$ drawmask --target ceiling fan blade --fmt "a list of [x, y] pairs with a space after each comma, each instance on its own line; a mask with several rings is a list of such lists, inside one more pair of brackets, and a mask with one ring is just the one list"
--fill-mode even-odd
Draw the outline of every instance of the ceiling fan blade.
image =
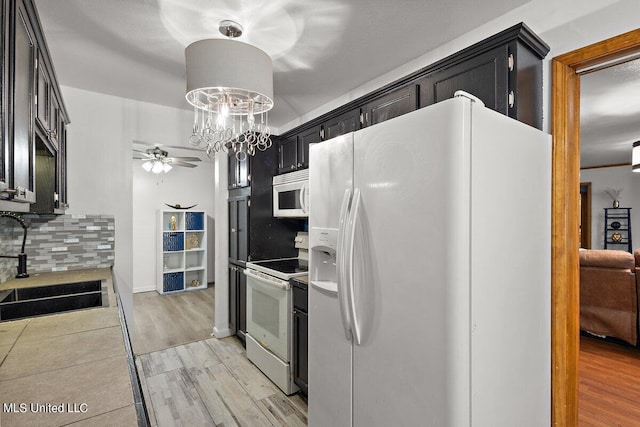
[[143, 155], [147, 155], [149, 154], [145, 151], [144, 151], [133, 149], [133, 152], [138, 153], [145, 154]]
[[146, 156], [142, 156], [137, 154], [134, 154], [133, 157], [133, 159], [148, 160], [150, 160], [150, 158]]
[[200, 158], [196, 157], [169, 157], [167, 158], [168, 160], [177, 161], [175, 160], [179, 161], [196, 162], [200, 162], [201, 160]]
[[197, 151], [201, 152], [204, 151], [203, 149], [191, 146], [176, 146], [160, 144], [157, 143], [153, 144], [138, 140], [133, 140], [133, 144], [135, 144], [147, 146], [152, 147], [171, 148], [185, 150]]
[[171, 163], [171, 165], [175, 166], [179, 166], [193, 168], [198, 166], [190, 163], [183, 162], [178, 160], [173, 160]]

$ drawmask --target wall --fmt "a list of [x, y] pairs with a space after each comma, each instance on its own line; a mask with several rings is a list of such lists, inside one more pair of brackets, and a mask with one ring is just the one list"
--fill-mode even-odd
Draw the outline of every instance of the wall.
[[580, 176], [581, 183], [591, 182], [592, 200], [592, 249], [603, 249], [604, 233], [604, 208], [612, 208], [612, 200], [605, 190], [610, 189], [623, 189], [620, 195], [620, 207], [631, 207], [632, 241], [634, 248], [640, 248], [640, 173], [631, 172], [631, 166], [619, 166], [617, 167], [590, 169], [582, 170]]
[[[194, 209], [207, 211], [207, 228], [208, 282], [215, 282], [215, 272], [214, 253], [215, 231], [214, 162], [199, 162], [196, 168], [175, 167], [167, 173], [158, 175], [144, 171], [139, 162], [134, 160], [133, 169], [133, 223], [134, 283], [133, 292], [155, 291], [156, 287], [156, 274], [157, 270], [156, 257], [158, 232], [157, 211], [161, 209], [170, 209], [166, 204], [186, 206], [197, 205]], [[196, 152], [189, 155], [204, 157]]]
[[[113, 215], [115, 222], [115, 247], [114, 280], [121, 296], [124, 310], [131, 327], [133, 320], [133, 304], [134, 270], [138, 264], [134, 249], [134, 232], [140, 223], [156, 222], [143, 216], [134, 221], [134, 204], [133, 177], [132, 142], [136, 140], [169, 145], [180, 145], [190, 133], [191, 112], [62, 86], [63, 95], [71, 120], [68, 136], [68, 172], [69, 214], [94, 214]], [[207, 185], [202, 183], [203, 194], [211, 194]], [[209, 206], [214, 202], [202, 203]]]

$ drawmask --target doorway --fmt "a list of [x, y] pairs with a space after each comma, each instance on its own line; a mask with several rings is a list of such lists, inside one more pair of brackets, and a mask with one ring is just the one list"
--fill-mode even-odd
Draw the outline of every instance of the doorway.
[[580, 215], [579, 230], [580, 248], [591, 249], [591, 207], [591, 182], [586, 182], [584, 183], [580, 183]]
[[553, 138], [552, 171], [552, 353], [552, 425], [578, 426], [578, 362], [579, 340], [579, 264], [578, 260], [580, 203], [577, 189], [579, 185], [580, 78], [577, 73], [582, 68], [599, 64], [640, 52], [640, 29], [552, 58], [552, 134]]

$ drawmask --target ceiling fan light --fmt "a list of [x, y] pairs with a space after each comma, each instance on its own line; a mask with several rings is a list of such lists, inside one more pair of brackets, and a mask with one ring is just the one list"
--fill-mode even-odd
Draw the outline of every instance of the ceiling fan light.
[[640, 173], [640, 140], [633, 143], [632, 154], [632, 171]]
[[163, 169], [164, 173], [168, 173], [172, 168], [172, 166], [168, 163], [164, 163], [163, 165]]
[[158, 174], [162, 172], [163, 170], [163, 163], [159, 161], [155, 161], [151, 170], [153, 173]]
[[143, 162], [142, 165], [143, 168], [146, 172], [150, 172], [153, 166], [153, 164], [152, 162], [147, 160], [148, 161]]

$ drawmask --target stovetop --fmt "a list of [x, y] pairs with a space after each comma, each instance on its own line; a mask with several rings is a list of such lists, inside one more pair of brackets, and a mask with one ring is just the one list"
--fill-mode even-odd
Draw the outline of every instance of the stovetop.
[[247, 262], [246, 267], [269, 274], [282, 279], [287, 280], [293, 277], [305, 275], [308, 271], [308, 261], [303, 259], [295, 258], [285, 258], [283, 259], [278, 259]]

